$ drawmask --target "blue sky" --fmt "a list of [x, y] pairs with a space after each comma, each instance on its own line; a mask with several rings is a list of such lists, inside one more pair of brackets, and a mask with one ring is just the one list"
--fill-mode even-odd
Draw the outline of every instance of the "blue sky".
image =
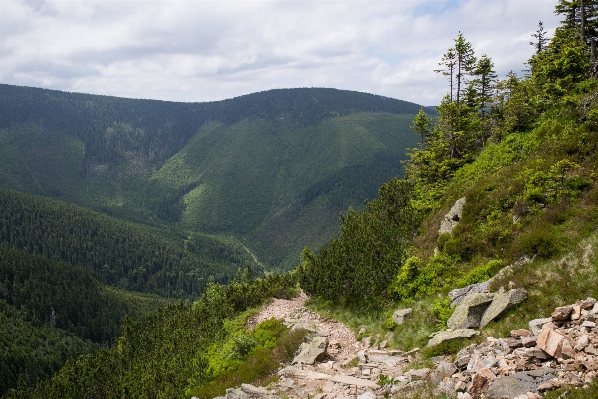
[[550, 33], [558, 25], [559, 17], [552, 14], [557, 0], [492, 0], [284, 1], [73, 1], [0, 0], [0, 82], [11, 84], [107, 95], [177, 101], [212, 101], [275, 88], [302, 87], [327, 87], [368, 92], [428, 105], [438, 104], [448, 89], [445, 79], [432, 71], [460, 31], [471, 42], [478, 56], [485, 54], [491, 57], [501, 78], [511, 70], [519, 72], [534, 51], [528, 42], [541, 19]]

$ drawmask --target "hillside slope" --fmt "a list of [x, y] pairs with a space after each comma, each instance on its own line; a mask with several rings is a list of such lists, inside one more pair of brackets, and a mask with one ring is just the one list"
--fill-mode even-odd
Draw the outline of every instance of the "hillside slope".
[[361, 207], [364, 199], [375, 196], [376, 188], [391, 177], [403, 175], [401, 165], [406, 149], [415, 146], [417, 137], [408, 128], [419, 105], [369, 94], [329, 89], [300, 89], [274, 90], [211, 103], [182, 103], [127, 99], [0, 85], [0, 186], [35, 194], [59, 198], [121, 217], [143, 222], [156, 221], [180, 224], [186, 228], [217, 234], [233, 235], [240, 239], [272, 268], [288, 269], [294, 266], [305, 243], [318, 246], [337, 232], [337, 216], [352, 206]]

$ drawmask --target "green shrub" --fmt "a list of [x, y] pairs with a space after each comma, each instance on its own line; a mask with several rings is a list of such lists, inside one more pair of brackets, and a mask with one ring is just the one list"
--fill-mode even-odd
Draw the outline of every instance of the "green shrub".
[[453, 313], [454, 309], [450, 307], [450, 298], [443, 298], [437, 300], [432, 303], [431, 310], [437, 320], [436, 327], [440, 329], [445, 329], [447, 321]]
[[489, 279], [505, 265], [501, 260], [491, 260], [485, 264], [475, 267], [467, 273], [454, 284], [458, 287], [464, 287], [469, 285], [478, 283], [483, 282]]
[[516, 255], [522, 255], [535, 256], [547, 259], [557, 254], [560, 250], [559, 238], [552, 227], [548, 225], [543, 225], [534, 228], [529, 232], [518, 237], [518, 238], [514, 244]]

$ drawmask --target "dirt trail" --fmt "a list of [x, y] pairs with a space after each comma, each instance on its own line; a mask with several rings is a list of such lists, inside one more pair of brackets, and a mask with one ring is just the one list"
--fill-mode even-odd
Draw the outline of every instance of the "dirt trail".
[[354, 334], [347, 326], [335, 320], [329, 318], [325, 318], [316, 313], [310, 311], [304, 306], [308, 296], [302, 291], [298, 297], [289, 300], [283, 299], [274, 299], [269, 303], [263, 307], [257, 315], [249, 319], [248, 326], [250, 330], [262, 321], [272, 318], [284, 319], [296, 321], [300, 320], [301, 323], [305, 323], [309, 328], [313, 328], [319, 335], [328, 337], [330, 345], [328, 352], [329, 358], [334, 360], [337, 363], [346, 361], [354, 358], [356, 353], [362, 348], [360, 343], [357, 342]]

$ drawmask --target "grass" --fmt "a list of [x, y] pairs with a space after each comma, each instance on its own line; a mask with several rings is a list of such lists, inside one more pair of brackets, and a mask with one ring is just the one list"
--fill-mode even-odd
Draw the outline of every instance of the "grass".
[[222, 373], [216, 378], [203, 386], [190, 392], [190, 396], [195, 396], [201, 398], [211, 398], [224, 395], [227, 388], [237, 387], [244, 383], [248, 383], [257, 386], [265, 386], [278, 380], [277, 372], [281, 364], [290, 362], [293, 358], [296, 351], [309, 332], [306, 330], [299, 329], [292, 331], [286, 328], [282, 325], [282, 321], [272, 319], [263, 323], [270, 323], [274, 329], [275, 333], [275, 344], [258, 348], [252, 352], [244, 361], [239, 363], [238, 366]]

